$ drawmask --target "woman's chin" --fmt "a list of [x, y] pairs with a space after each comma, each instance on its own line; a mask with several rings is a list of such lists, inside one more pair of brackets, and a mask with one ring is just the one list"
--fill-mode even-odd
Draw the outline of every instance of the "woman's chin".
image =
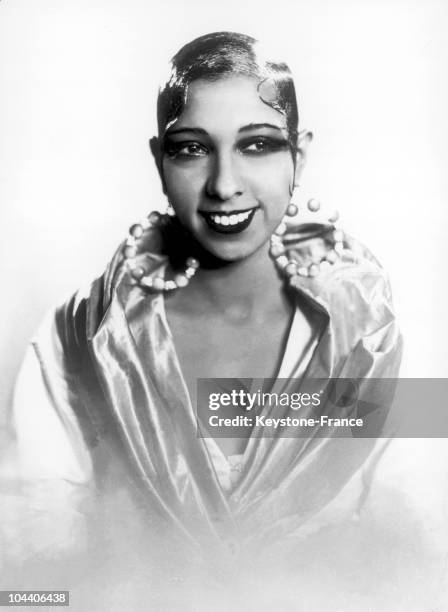
[[[186, 233], [187, 240], [182, 249], [188, 251], [188, 255], [192, 255], [200, 261], [202, 267], [210, 266], [214, 267], [220, 264], [230, 264], [247, 259], [264, 247], [268, 250], [271, 233], [268, 228], [250, 226], [241, 232], [235, 233], [218, 232], [205, 225], [202, 219], [200, 224], [184, 223], [179, 219], [180, 225]], [[180, 249], [180, 243], [174, 246]]]
[[215, 259], [218, 263], [219, 261], [225, 264], [231, 264], [246, 260], [259, 251], [263, 246], [268, 244], [268, 238], [254, 242], [250, 241], [244, 243], [222, 244], [217, 245], [214, 241], [212, 243], [207, 241], [202, 242], [201, 245], [204, 250], [205, 257], [210, 256], [210, 259]]

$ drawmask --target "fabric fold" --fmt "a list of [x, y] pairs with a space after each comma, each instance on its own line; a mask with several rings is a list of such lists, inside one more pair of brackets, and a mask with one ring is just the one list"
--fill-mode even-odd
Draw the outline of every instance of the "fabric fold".
[[[362, 470], [373, 448], [379, 431], [373, 431], [372, 439], [337, 439], [329, 430], [324, 438], [313, 430], [308, 437], [287, 437], [282, 430], [274, 437], [264, 437], [260, 428], [255, 427], [248, 442], [241, 477], [232, 491], [225, 491], [220, 485], [204, 443], [198, 436], [196, 419], [177, 358], [172, 336], [163, 313], [162, 297], [134, 283], [118, 250], [104, 276], [93, 284], [90, 295], [74, 307], [73, 300], [58, 312], [59, 331], [70, 374], [74, 410], [90, 447], [102, 450], [109, 459], [101, 461], [101, 470], [111, 472], [118, 458], [145, 515], [156, 516], [192, 541], [226, 541], [230, 539], [266, 541], [295, 532], [332, 501], [356, 473]], [[365, 391], [371, 380], [397, 376], [401, 355], [401, 337], [396, 325], [387, 279], [371, 253], [349, 238], [337, 263], [323, 267], [319, 277], [295, 277], [293, 284], [297, 309], [310, 308], [323, 323], [305, 372], [299, 359], [281, 390], [286, 393], [299, 392], [308, 379], [322, 379], [325, 390], [334, 378], [358, 378]], [[328, 247], [328, 226], [290, 227], [285, 241], [289, 250], [306, 263], [323, 254]], [[163, 249], [163, 237], [158, 229], [150, 229], [136, 258], [152, 274], [168, 273], [168, 258]], [[378, 403], [387, 409], [393, 399], [393, 389], [376, 387], [372, 390]], [[111, 482], [101, 473], [96, 474], [100, 482]], [[294, 342], [294, 324], [290, 332], [289, 345]], [[277, 412], [275, 416], [286, 416], [288, 411]]]

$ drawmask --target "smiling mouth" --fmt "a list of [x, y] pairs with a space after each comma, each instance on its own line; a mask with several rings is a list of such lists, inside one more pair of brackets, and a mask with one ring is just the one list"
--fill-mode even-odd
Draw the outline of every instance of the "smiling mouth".
[[220, 212], [198, 211], [200, 215], [204, 218], [208, 226], [215, 231], [219, 233], [228, 234], [238, 233], [244, 231], [251, 223], [256, 211], [260, 207], [256, 206], [257, 207], [236, 212], [232, 212], [228, 213]]

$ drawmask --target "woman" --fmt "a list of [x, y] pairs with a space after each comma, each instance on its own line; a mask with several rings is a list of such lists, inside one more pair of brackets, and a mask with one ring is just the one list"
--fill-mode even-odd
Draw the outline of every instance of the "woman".
[[[86, 533], [92, 568], [102, 564], [103, 588], [129, 570], [143, 591], [159, 577], [165, 610], [173, 580], [203, 579], [198, 567], [206, 566], [208, 581], [216, 580], [219, 588], [253, 583], [258, 571], [268, 572], [271, 584], [256, 582], [275, 595], [289, 591], [274, 581], [285, 575], [284, 558], [298, 571], [297, 545], [310, 553], [310, 536], [324, 528], [331, 541], [333, 525], [359, 517], [388, 440], [375, 441], [391, 399], [391, 391], [374, 380], [397, 376], [402, 348], [386, 278], [372, 254], [335, 228], [336, 214], [320, 223], [303, 215], [291, 200], [303, 170], [312, 133], [298, 130], [298, 112], [291, 73], [284, 63], [265, 58], [257, 42], [246, 35], [223, 32], [201, 37], [186, 45], [173, 57], [170, 76], [158, 95], [158, 134], [150, 144], [170, 208], [169, 215], [154, 213], [133, 227], [103, 276], [84, 294], [78, 293], [44, 324], [27, 355], [17, 387], [14, 412], [23, 481], [35, 492], [35, 483], [68, 487], [71, 493], [56, 496], [70, 518], [68, 529], [79, 528], [76, 539], [55, 538], [47, 550], [81, 543]], [[215, 378], [221, 381], [220, 393], [249, 389], [291, 394], [318, 379], [323, 412], [333, 417], [357, 415], [360, 392], [380, 410], [364, 412], [371, 429], [359, 437], [338, 433], [334, 425], [312, 427], [304, 437], [285, 426], [272, 432], [253, 421], [247, 427], [215, 430], [197, 394], [197, 379], [208, 379], [206, 391], [216, 391]], [[357, 394], [341, 398], [330, 381], [336, 378], [357, 380]], [[258, 414], [273, 417], [293, 415], [289, 406], [258, 406]], [[317, 559], [326, 546], [322, 543], [311, 546]], [[300, 416], [313, 416], [313, 407], [301, 407]], [[62, 506], [53, 503], [55, 525]], [[315, 212], [320, 205], [313, 199], [308, 208]], [[226, 415], [242, 414], [240, 405]], [[80, 517], [89, 517], [86, 531]]]

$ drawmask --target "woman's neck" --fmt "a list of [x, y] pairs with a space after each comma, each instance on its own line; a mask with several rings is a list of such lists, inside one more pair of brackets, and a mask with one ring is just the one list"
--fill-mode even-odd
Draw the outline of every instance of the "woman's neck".
[[200, 311], [212, 308], [217, 312], [221, 312], [236, 319], [255, 318], [263, 319], [267, 314], [281, 307], [287, 308], [288, 299], [284, 291], [284, 281], [279, 275], [274, 263], [268, 254], [269, 248], [268, 242], [248, 257], [238, 261], [224, 264], [213, 269], [201, 268], [189, 285], [183, 290], [182, 301], [196, 306], [200, 303]]

